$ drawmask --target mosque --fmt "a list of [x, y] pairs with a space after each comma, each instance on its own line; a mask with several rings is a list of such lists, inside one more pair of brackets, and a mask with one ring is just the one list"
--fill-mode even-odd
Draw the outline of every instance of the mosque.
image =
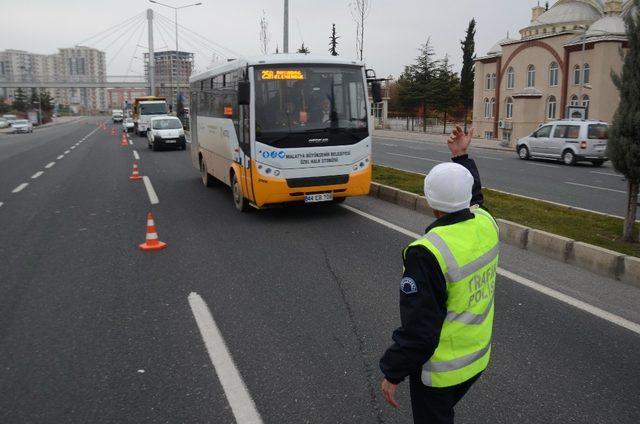
[[513, 145], [517, 139], [529, 134], [543, 122], [568, 118], [585, 118], [611, 122], [619, 101], [618, 92], [610, 77], [611, 71], [620, 72], [623, 63], [619, 50], [628, 48], [624, 17], [632, 11], [632, 0], [559, 0], [550, 7], [537, 6], [532, 9], [531, 23], [520, 31], [520, 39], [506, 38], [499, 41], [484, 56], [476, 58], [475, 73], [473, 119], [476, 132], [480, 137], [503, 140]]

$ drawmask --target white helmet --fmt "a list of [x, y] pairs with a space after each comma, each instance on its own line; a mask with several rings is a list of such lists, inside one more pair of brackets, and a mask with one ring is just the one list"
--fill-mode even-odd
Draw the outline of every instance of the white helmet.
[[425, 178], [424, 189], [426, 199], [429, 205], [432, 209], [447, 213], [450, 213], [469, 208], [472, 196], [472, 191], [474, 180], [472, 175], [464, 166], [451, 162], [440, 164], [434, 167]]

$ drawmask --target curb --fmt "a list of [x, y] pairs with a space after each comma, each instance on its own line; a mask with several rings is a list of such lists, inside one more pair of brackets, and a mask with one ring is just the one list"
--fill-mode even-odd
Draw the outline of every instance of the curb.
[[[573, 265], [606, 277], [614, 279], [626, 284], [640, 288], [640, 258], [630, 256], [554, 234], [531, 228], [503, 219], [496, 219], [498, 224], [501, 242], [540, 254], [555, 260]], [[423, 196], [401, 190], [371, 181], [371, 188], [369, 196], [395, 204], [408, 209], [424, 213], [433, 217], [432, 212]]]
[[[376, 134], [374, 133], [371, 137], [378, 137], [390, 140], [406, 141], [419, 143], [440, 144], [442, 143], [427, 140], [423, 140], [412, 138], [404, 138], [400, 136]], [[472, 143], [472, 148], [482, 149], [489, 150], [515, 153], [515, 148], [508, 148], [495, 146], [484, 146]], [[378, 131], [387, 131], [385, 130], [375, 130]]]

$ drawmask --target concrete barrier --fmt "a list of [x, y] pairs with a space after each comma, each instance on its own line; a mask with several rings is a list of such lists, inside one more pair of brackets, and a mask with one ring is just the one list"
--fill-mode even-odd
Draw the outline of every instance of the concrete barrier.
[[373, 182], [370, 185], [370, 190], [368, 195], [371, 197], [379, 198], [379, 192], [380, 184]]
[[551, 258], [564, 262], [566, 262], [572, 247], [575, 240], [539, 230], [533, 229], [528, 230], [527, 249]]
[[623, 261], [622, 272], [620, 276], [621, 281], [627, 284], [633, 285], [640, 288], [640, 258], [634, 257], [624, 256]]
[[392, 203], [396, 203], [397, 201], [398, 189], [384, 185], [380, 185], [379, 188], [379, 192], [378, 197], [382, 200]]
[[525, 226], [503, 219], [497, 219], [501, 241], [508, 244], [517, 246], [522, 249], [526, 249], [528, 238], [529, 228]]
[[419, 196], [417, 200], [416, 207], [416, 211], [417, 211], [431, 217], [434, 217], [433, 212], [433, 211], [427, 202], [425, 197], [421, 196]]
[[573, 242], [572, 250], [568, 258], [568, 263], [587, 269], [595, 273], [612, 278], [616, 278], [622, 274], [622, 261], [625, 255], [620, 253], [596, 246], [581, 242]]
[[417, 200], [419, 196], [416, 194], [404, 191], [398, 191], [397, 197], [397, 201], [396, 203], [400, 206], [407, 208], [407, 209], [416, 210], [416, 206]]

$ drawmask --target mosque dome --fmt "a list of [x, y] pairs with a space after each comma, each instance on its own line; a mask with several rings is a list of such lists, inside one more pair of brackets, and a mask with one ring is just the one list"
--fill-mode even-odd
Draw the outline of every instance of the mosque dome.
[[601, 18], [602, 12], [591, 2], [587, 2], [579, 0], [572, 0], [568, 1], [560, 1], [548, 10], [539, 16], [532, 25], [549, 25], [573, 22], [595, 21]]
[[494, 55], [502, 53], [502, 45], [517, 40], [511, 39], [508, 35], [507, 37], [497, 42], [487, 53], [487, 55]]
[[626, 35], [626, 26], [623, 19], [619, 16], [608, 16], [600, 19], [590, 26], [586, 33], [586, 37], [594, 37], [606, 35]]

